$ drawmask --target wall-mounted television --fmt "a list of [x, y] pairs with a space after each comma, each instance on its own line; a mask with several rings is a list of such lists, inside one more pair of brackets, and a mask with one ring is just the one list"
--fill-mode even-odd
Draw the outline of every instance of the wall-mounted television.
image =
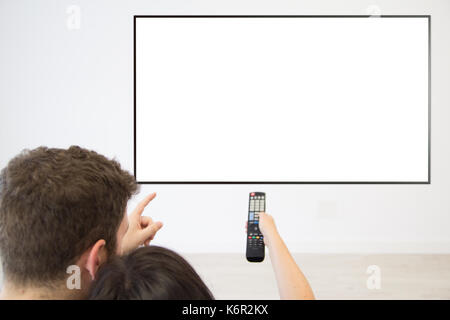
[[134, 16], [134, 165], [136, 180], [141, 183], [402, 183], [430, 184], [430, 16]]

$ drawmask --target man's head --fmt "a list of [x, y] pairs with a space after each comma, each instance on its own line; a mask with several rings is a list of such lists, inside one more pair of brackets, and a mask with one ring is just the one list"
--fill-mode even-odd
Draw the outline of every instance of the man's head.
[[68, 150], [42, 147], [29, 151], [24, 151], [10, 161], [0, 174], [0, 254], [6, 281], [20, 287], [64, 286], [68, 275], [65, 270], [71, 265], [79, 265], [84, 279], [93, 277], [99, 265], [118, 251], [120, 246], [120, 240], [126, 231], [127, 226], [126, 205], [131, 196], [137, 192], [138, 187], [133, 176], [121, 169], [120, 164], [94, 152], [73, 145]]

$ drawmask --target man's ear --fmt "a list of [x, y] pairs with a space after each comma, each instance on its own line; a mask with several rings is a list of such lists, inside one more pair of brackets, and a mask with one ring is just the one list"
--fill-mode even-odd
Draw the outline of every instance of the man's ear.
[[97, 272], [101, 264], [105, 262], [106, 258], [105, 247], [106, 242], [102, 239], [103, 240], [98, 240], [90, 249], [88, 253], [85, 266], [88, 271], [90, 275], [92, 280], [94, 280]]

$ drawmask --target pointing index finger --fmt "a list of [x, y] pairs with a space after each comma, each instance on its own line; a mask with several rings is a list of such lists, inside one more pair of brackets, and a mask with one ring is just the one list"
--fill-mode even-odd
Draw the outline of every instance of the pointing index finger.
[[151, 201], [156, 197], [156, 193], [154, 192], [145, 197], [136, 207], [132, 213], [132, 215], [138, 215], [138, 216], [142, 215], [143, 212], [145, 208], [149, 203]]

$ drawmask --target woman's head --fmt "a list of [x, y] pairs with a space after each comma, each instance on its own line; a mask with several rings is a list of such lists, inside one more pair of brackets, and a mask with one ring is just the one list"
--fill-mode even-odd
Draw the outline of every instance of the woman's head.
[[115, 258], [101, 268], [92, 287], [89, 299], [100, 300], [169, 300], [214, 299], [213, 295], [189, 263], [178, 254], [168, 249], [156, 246], [142, 247], [125, 256]]

